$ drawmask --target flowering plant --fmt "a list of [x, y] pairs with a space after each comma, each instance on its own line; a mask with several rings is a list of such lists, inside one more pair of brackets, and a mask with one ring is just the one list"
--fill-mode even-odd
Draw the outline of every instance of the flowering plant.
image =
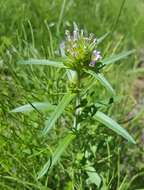
[[[31, 59], [24, 61], [20, 61], [20, 64], [41, 65], [45, 65], [62, 69], [66, 72], [69, 80], [64, 81], [69, 85], [68, 90], [62, 98], [57, 106], [54, 106], [49, 103], [37, 102], [30, 104], [25, 105], [14, 109], [12, 112], [20, 112], [31, 111], [35, 109], [40, 110], [47, 108], [52, 110], [51, 115], [46, 119], [45, 126], [42, 132], [44, 136], [53, 128], [56, 122], [59, 118], [64, 112], [67, 107], [75, 102], [74, 111], [76, 112], [70, 111], [74, 121], [71, 128], [73, 132], [69, 131], [67, 136], [63, 139], [58, 148], [54, 153], [52, 162], [50, 158], [38, 174], [38, 178], [40, 178], [51, 168], [55, 165], [59, 158], [62, 154], [71, 141], [77, 136], [77, 131], [84, 126], [88, 119], [93, 120], [107, 127], [115, 132], [130, 142], [135, 143], [134, 139], [130, 136], [128, 132], [118, 124], [118, 123], [101, 111], [103, 106], [99, 104], [92, 104], [88, 102], [87, 97], [89, 95], [88, 92], [94, 85], [98, 81], [102, 86], [106, 88], [111, 97], [109, 101], [113, 101], [113, 97], [115, 96], [115, 91], [107, 80], [104, 76], [103, 71], [105, 67], [108, 67], [108, 65], [125, 58], [134, 52], [133, 50], [114, 55], [107, 58], [102, 58], [100, 51], [98, 51], [98, 44], [107, 37], [108, 34], [106, 34], [100, 38], [97, 39], [94, 34], [86, 35], [83, 30], [79, 30], [75, 24], [74, 30], [72, 34], [67, 30], [65, 34], [66, 38], [64, 42], [60, 45], [60, 49], [62, 56], [62, 61], [40, 59], [42, 60], [35, 59]], [[94, 79], [87, 85], [83, 85], [84, 79], [90, 80], [90, 78]]]

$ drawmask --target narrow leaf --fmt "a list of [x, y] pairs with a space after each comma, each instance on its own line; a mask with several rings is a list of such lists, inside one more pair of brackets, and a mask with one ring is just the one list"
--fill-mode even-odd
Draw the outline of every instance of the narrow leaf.
[[60, 159], [63, 153], [66, 149], [67, 147], [70, 143], [75, 137], [75, 135], [71, 133], [70, 133], [63, 139], [62, 139], [54, 153], [53, 152], [52, 159], [49, 159], [47, 162], [39, 172], [38, 175], [37, 179], [38, 177], [38, 179], [44, 176], [48, 170], [49, 169], [50, 169], [49, 172], [53, 167]]
[[45, 102], [35, 102], [33, 103], [24, 105], [16, 108], [11, 111], [12, 112], [30, 112], [36, 110], [34, 109], [41, 110], [48, 110], [53, 111], [55, 107], [56, 106], [49, 104], [51, 103]]
[[129, 136], [131, 135], [115, 121], [103, 113], [99, 111], [97, 111], [94, 117], [96, 120], [103, 124], [107, 127], [114, 131], [115, 132], [120, 135], [127, 140], [132, 143], [136, 144], [135, 140], [131, 137], [133, 136]]
[[66, 68], [66, 67], [62, 62], [49, 60], [41, 59], [31, 59], [27, 60], [22, 60], [17, 63], [22, 64], [26, 64], [30, 65], [28, 64], [33, 65], [44, 65], [56, 67], [61, 68]]
[[102, 63], [105, 65], [112, 64], [110, 63], [115, 63], [115, 62], [125, 58], [128, 58], [126, 57], [134, 53], [136, 51], [134, 50], [130, 50], [130, 51], [119, 53], [121, 54], [113, 55], [111, 56], [102, 60]]
[[98, 37], [97, 44], [98, 44], [102, 42], [110, 33], [111, 32], [108, 32], [102, 36], [99, 38]]
[[75, 95], [76, 94], [72, 94], [68, 93], [69, 94], [64, 95], [62, 99], [58, 105], [55, 110], [51, 115], [49, 119], [46, 121], [44, 131], [43, 129], [43, 133], [45, 136], [54, 125], [57, 120], [63, 112], [67, 105], [68, 105]]
[[86, 69], [85, 72], [89, 74], [99, 81], [107, 90], [110, 94], [115, 95], [115, 91], [114, 90], [110, 84], [103, 75], [99, 73], [95, 73], [94, 71], [90, 70], [87, 71]]

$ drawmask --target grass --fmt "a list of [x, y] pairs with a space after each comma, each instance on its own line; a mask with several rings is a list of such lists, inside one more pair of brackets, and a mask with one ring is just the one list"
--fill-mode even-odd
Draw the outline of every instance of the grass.
[[[53, 130], [44, 138], [40, 134], [44, 126], [45, 118], [50, 117], [52, 113], [47, 110], [46, 112], [35, 110], [29, 114], [28, 113], [18, 114], [12, 113], [9, 111], [18, 106], [34, 102], [49, 102], [55, 105], [60, 101], [67, 88], [65, 84], [65, 76], [62, 69], [57, 70], [43, 66], [42, 67], [22, 65], [18, 65], [17, 62], [23, 59], [32, 58], [44, 59], [43, 58], [53, 59], [59, 44], [63, 39], [65, 29], [72, 29], [72, 23], [75, 22], [89, 32], [93, 32], [99, 37], [112, 29], [117, 20], [122, 1], [106, 0], [91, 0], [83, 1], [63, 0], [47, 1], [43, 0], [19, 1], [1, 0], [0, 5], [0, 102], [0, 189], [4, 190], [11, 189], [23, 190], [30, 189], [37, 189], [44, 190], [48, 189], [81, 190], [87, 189], [116, 190], [127, 190], [144, 189], [144, 174], [143, 153], [144, 155], [143, 142], [141, 139], [143, 126], [143, 112], [141, 107], [136, 113], [136, 117], [132, 120], [126, 122], [128, 113], [132, 111], [134, 106], [137, 102], [134, 97], [134, 92], [132, 87], [137, 75], [139, 61], [139, 52], [143, 47], [144, 20], [143, 11], [144, 4], [142, 0], [126, 0], [115, 28], [112, 34], [105, 39], [99, 47], [104, 57], [130, 49], [136, 49], [136, 53], [127, 59], [121, 61], [107, 69], [106, 74], [116, 92], [115, 104], [111, 107], [107, 109], [107, 113], [120, 122], [127, 129], [137, 142], [137, 145], [130, 145], [110, 131], [100, 125], [87, 124], [84, 129], [79, 131], [76, 138], [70, 145], [61, 158], [49, 173], [41, 179], [37, 179], [37, 174], [46, 162], [51, 162], [51, 155], [59, 150], [60, 145], [66, 137], [68, 129], [73, 124], [70, 122], [71, 114], [66, 117], [64, 113], [59, 121], [56, 122], [57, 127]], [[107, 103], [110, 98], [106, 91], [98, 84], [93, 87], [89, 101], [95, 103], [96, 101]], [[98, 184], [91, 181], [93, 178], [99, 180], [98, 175], [102, 181], [101, 187], [97, 188]], [[97, 175], [93, 176], [89, 169], [84, 166], [88, 164], [91, 166], [90, 170], [94, 170]], [[138, 75], [143, 76], [140, 70]], [[97, 91], [94, 95], [92, 91]], [[69, 110], [66, 110], [67, 115]]]

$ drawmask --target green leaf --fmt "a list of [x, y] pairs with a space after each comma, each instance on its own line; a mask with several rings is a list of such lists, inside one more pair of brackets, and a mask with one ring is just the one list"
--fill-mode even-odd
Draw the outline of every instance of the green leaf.
[[129, 51], [120, 53], [120, 54], [109, 56], [111, 57], [106, 58], [101, 61], [104, 65], [109, 65], [107, 64], [115, 63], [115, 62], [125, 58], [130, 55], [134, 53], [135, 51], [136, 50], [131, 50]]
[[87, 173], [89, 177], [87, 180], [88, 183], [90, 184], [94, 184], [99, 188], [101, 184], [101, 177], [99, 176], [94, 168], [90, 166], [86, 167], [86, 170], [88, 170]]
[[110, 94], [115, 95], [115, 91], [114, 90], [110, 84], [103, 75], [99, 73], [95, 73], [94, 71], [90, 70], [87, 71], [86, 69], [85, 72], [89, 74], [98, 80], [107, 90]]
[[36, 65], [44, 65], [60, 68], [67, 68], [63, 63], [63, 62], [49, 60], [41, 59], [31, 59], [27, 60], [22, 60], [17, 63], [21, 64]]
[[99, 111], [97, 111], [94, 117], [96, 120], [103, 124], [107, 127], [114, 131], [115, 132], [120, 135], [127, 140], [132, 143], [136, 144], [135, 140], [131, 137], [133, 136], [129, 136], [131, 135], [115, 121], [103, 113]]
[[97, 44], [98, 44], [102, 42], [110, 33], [111, 32], [108, 32], [102, 36], [99, 38], [98, 37]]
[[[17, 184], [21, 184], [24, 188], [25, 189], [32, 189], [47, 190], [52, 190], [50, 188], [46, 188], [46, 186], [41, 185], [41, 184], [36, 182], [32, 183], [24, 180], [19, 179], [21, 178], [10, 176], [0, 175], [1, 179], [3, 178], [4, 179], [12, 182], [16, 182]], [[11, 189], [14, 190], [14, 188]], [[1, 181], [0, 183], [1, 185]], [[6, 189], [5, 187], [4, 189]]]
[[61, 140], [58, 146], [52, 156], [52, 158], [49, 158], [49, 160], [47, 162], [39, 172], [38, 175], [37, 179], [38, 177], [38, 179], [44, 176], [48, 170], [51, 171], [51, 170], [56, 163], [60, 160], [60, 158], [65, 150], [66, 150], [67, 147], [70, 143], [75, 137], [75, 135], [71, 133], [69, 133], [65, 138]]
[[51, 114], [50, 118], [46, 121], [45, 126], [45, 127], [42, 133], [44, 134], [42, 135], [46, 135], [49, 131], [54, 125], [57, 120], [63, 112], [65, 108], [70, 102], [73, 98], [74, 98], [75, 94], [71, 94], [69, 93], [65, 95], [64, 95], [62, 99], [58, 105], [53, 113]]
[[46, 110], [53, 111], [55, 107], [56, 106], [49, 104], [51, 103], [45, 102], [35, 102], [33, 103], [24, 105], [16, 108], [11, 111], [12, 112], [29, 112], [33, 111], [37, 109], [38, 110]]

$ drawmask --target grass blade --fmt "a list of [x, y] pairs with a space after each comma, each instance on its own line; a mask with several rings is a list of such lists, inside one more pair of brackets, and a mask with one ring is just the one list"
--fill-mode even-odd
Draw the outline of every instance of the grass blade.
[[44, 188], [46, 187], [40, 184], [36, 184], [36, 183], [37, 182], [33, 183], [26, 181], [20, 179], [15, 176], [16, 177], [10, 176], [8, 176], [0, 175], [0, 178], [3, 178], [10, 181], [15, 182], [19, 184], [23, 185], [24, 188], [22, 189], [36, 189], [43, 190], [41, 189], [50, 190], [52, 190], [48, 188]]
[[30, 112], [36, 110], [34, 109], [41, 110], [48, 110], [53, 111], [55, 107], [56, 106], [49, 104], [51, 103], [45, 102], [35, 102], [33, 103], [24, 105], [16, 108], [11, 111], [12, 112]]
[[115, 91], [114, 90], [110, 84], [103, 75], [99, 73], [95, 73], [94, 71], [90, 70], [87, 71], [86, 69], [85, 72], [89, 74], [99, 81], [107, 90], [110, 94], [115, 95]]
[[57, 31], [57, 35], [59, 36], [61, 23], [62, 23], [62, 19], [64, 14], [64, 12], [66, 5], [66, 0], [63, 0], [63, 1], [60, 13], [59, 18], [58, 16], [59, 19], [57, 25], [57, 29], [56, 27]]
[[109, 128], [115, 132], [120, 135], [127, 140], [132, 143], [136, 144], [135, 140], [131, 137], [129, 133], [116, 122], [112, 119], [103, 113], [99, 111], [97, 111], [94, 117], [96, 120], [103, 124], [107, 127]]
[[130, 51], [119, 53], [121, 54], [113, 55], [111, 56], [102, 60], [102, 63], [105, 65], [111, 64], [116, 62], [117, 61], [118, 61], [125, 58], [130, 55], [134, 53], [136, 51], [134, 50], [130, 50]]
[[69, 94], [64, 95], [62, 99], [58, 105], [55, 110], [51, 115], [50, 117], [46, 122], [45, 127], [42, 133], [44, 134], [42, 135], [46, 135], [49, 131], [54, 125], [57, 120], [63, 112], [66, 106], [68, 105], [75, 95], [76, 94], [72, 94], [68, 93]]
[[49, 169], [50, 167], [50, 171], [52, 169], [55, 164], [59, 161], [61, 156], [66, 149], [70, 143], [75, 137], [75, 135], [71, 133], [69, 134], [63, 139], [62, 139], [57, 148], [53, 154], [52, 157], [52, 161], [50, 158], [48, 161], [43, 167], [38, 174], [38, 178], [37, 176], [38, 179], [44, 176]]
[[63, 62], [49, 60], [41, 59], [31, 59], [27, 60], [22, 60], [17, 63], [21, 64], [36, 65], [44, 65], [60, 68], [67, 68], [63, 63]]
[[98, 37], [97, 44], [99, 44], [111, 33], [109, 32], [108, 32], [102, 36], [99, 38]]
[[128, 74], [144, 74], [144, 68], [142, 67], [140, 68], [138, 68], [128, 71]]

